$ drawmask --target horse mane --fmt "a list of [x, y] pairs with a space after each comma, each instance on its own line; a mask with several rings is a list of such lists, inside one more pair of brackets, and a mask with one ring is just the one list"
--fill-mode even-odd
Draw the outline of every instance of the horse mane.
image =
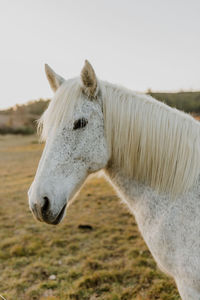
[[111, 155], [111, 164], [118, 169], [122, 170], [124, 175], [134, 179], [141, 183], [146, 184], [160, 192], [178, 195], [188, 191], [196, 182], [200, 173], [200, 126], [199, 122], [189, 115], [168, 106], [156, 100], [150, 96], [133, 92], [129, 90], [106, 82], [102, 82], [101, 87], [103, 103], [105, 131]]
[[[147, 185], [160, 192], [178, 195], [188, 191], [196, 182], [200, 173], [200, 124], [189, 115], [168, 106], [156, 100], [150, 96], [133, 92], [127, 89], [103, 81], [99, 81], [100, 93], [103, 102], [103, 106], [105, 133], [110, 153], [110, 163], [122, 171], [124, 175]], [[57, 128], [71, 118], [76, 105], [82, 96], [82, 90], [80, 80], [76, 78], [64, 82], [56, 92], [49, 106], [40, 119], [38, 126], [42, 140], [46, 140], [47, 136], [55, 133]]]

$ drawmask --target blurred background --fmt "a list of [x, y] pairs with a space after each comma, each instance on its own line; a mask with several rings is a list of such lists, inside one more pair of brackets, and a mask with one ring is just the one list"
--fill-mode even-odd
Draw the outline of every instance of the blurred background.
[[[46, 106], [43, 101], [53, 96], [44, 74], [44, 63], [50, 64], [56, 72], [67, 78], [78, 76], [86, 58], [92, 63], [99, 78], [115, 83], [119, 83], [136, 91], [152, 93], [156, 98], [185, 111], [193, 113], [200, 113], [200, 96], [198, 92], [200, 88], [200, 61], [199, 57], [200, 49], [200, 20], [199, 16], [200, 4], [199, 0], [172, 0], [164, 1], [154, 0], [150, 1], [112, 0], [107, 1], [89, 0], [80, 1], [56, 0], [33, 1], [29, 0], [9, 1], [1, 0], [0, 5], [0, 32], [1, 38], [0, 65], [1, 98], [0, 103], [0, 129], [2, 133], [10, 128], [17, 132], [22, 131], [30, 133], [34, 130], [33, 120], [39, 116]], [[21, 104], [37, 100], [41, 100], [36, 103], [25, 106]], [[14, 106], [14, 110], [4, 111]]]
[[200, 0], [150, 0], [33, 0], [0, 0], [0, 143], [0, 293], [8, 300], [16, 299], [33, 300], [42, 299], [55, 300], [62, 299], [89, 300], [101, 299], [106, 300], [151, 300], [156, 299], [175, 300], [180, 299], [173, 281], [160, 272], [139, 233], [134, 219], [120, 203], [112, 189], [103, 179], [95, 178], [85, 185], [78, 198], [69, 209], [63, 223], [56, 228], [36, 222], [30, 213], [27, 202], [27, 191], [34, 176], [43, 148], [36, 135], [36, 121], [45, 109], [53, 94], [46, 79], [43, 64], [48, 63], [56, 72], [67, 79], [79, 75], [85, 59], [90, 61], [100, 79], [123, 85], [133, 90], [146, 93], [172, 106], [191, 114], [199, 120], [200, 109]]

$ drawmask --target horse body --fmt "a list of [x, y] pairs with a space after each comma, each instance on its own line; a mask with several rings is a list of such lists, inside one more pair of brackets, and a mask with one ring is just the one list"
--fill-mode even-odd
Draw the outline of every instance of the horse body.
[[134, 215], [143, 237], [160, 268], [175, 279], [183, 300], [200, 300], [200, 132], [200, 124], [191, 117], [185, 114], [172, 109], [148, 96], [142, 96], [104, 82], [98, 81], [91, 65], [87, 61], [81, 73], [81, 82], [77, 79], [66, 81], [47, 66], [46, 71], [51, 87], [56, 92], [54, 98], [40, 121], [42, 125], [42, 136], [47, 142], [35, 178], [29, 191], [29, 199], [30, 207], [37, 219], [52, 224], [58, 224], [64, 217], [65, 209], [80, 188], [88, 175], [103, 169], [107, 178]]
[[159, 195], [149, 187], [124, 177], [120, 172], [109, 167], [106, 171], [109, 180], [116, 190], [122, 200], [126, 202], [130, 210], [134, 215], [141, 233], [152, 254], [161, 270], [175, 279], [181, 295], [182, 299], [193, 300], [200, 299], [200, 181], [194, 189], [187, 194], [181, 196], [174, 201], [167, 195]]

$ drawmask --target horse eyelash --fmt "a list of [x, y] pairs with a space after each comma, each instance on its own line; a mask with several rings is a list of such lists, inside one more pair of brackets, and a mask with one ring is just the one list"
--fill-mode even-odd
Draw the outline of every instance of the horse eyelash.
[[73, 128], [74, 130], [82, 128], [86, 126], [88, 122], [89, 121], [84, 118], [82, 118], [77, 120], [74, 122]]

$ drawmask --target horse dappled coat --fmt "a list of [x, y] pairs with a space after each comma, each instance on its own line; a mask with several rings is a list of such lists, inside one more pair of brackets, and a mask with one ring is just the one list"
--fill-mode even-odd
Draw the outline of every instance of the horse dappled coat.
[[40, 120], [41, 135], [46, 144], [34, 181], [29, 191], [29, 201], [31, 210], [39, 220], [52, 224], [57, 224], [62, 220], [66, 208], [89, 175], [102, 169], [106, 177], [115, 188], [120, 196], [127, 204], [134, 215], [142, 235], [155, 259], [162, 270], [174, 278], [183, 300], [200, 300], [200, 123], [194, 120], [191, 116], [171, 108], [147, 95], [141, 95], [120, 87], [97, 79], [94, 70], [87, 60], [79, 78], [65, 80], [46, 65], [46, 73], [51, 86], [55, 93], [54, 98]]

